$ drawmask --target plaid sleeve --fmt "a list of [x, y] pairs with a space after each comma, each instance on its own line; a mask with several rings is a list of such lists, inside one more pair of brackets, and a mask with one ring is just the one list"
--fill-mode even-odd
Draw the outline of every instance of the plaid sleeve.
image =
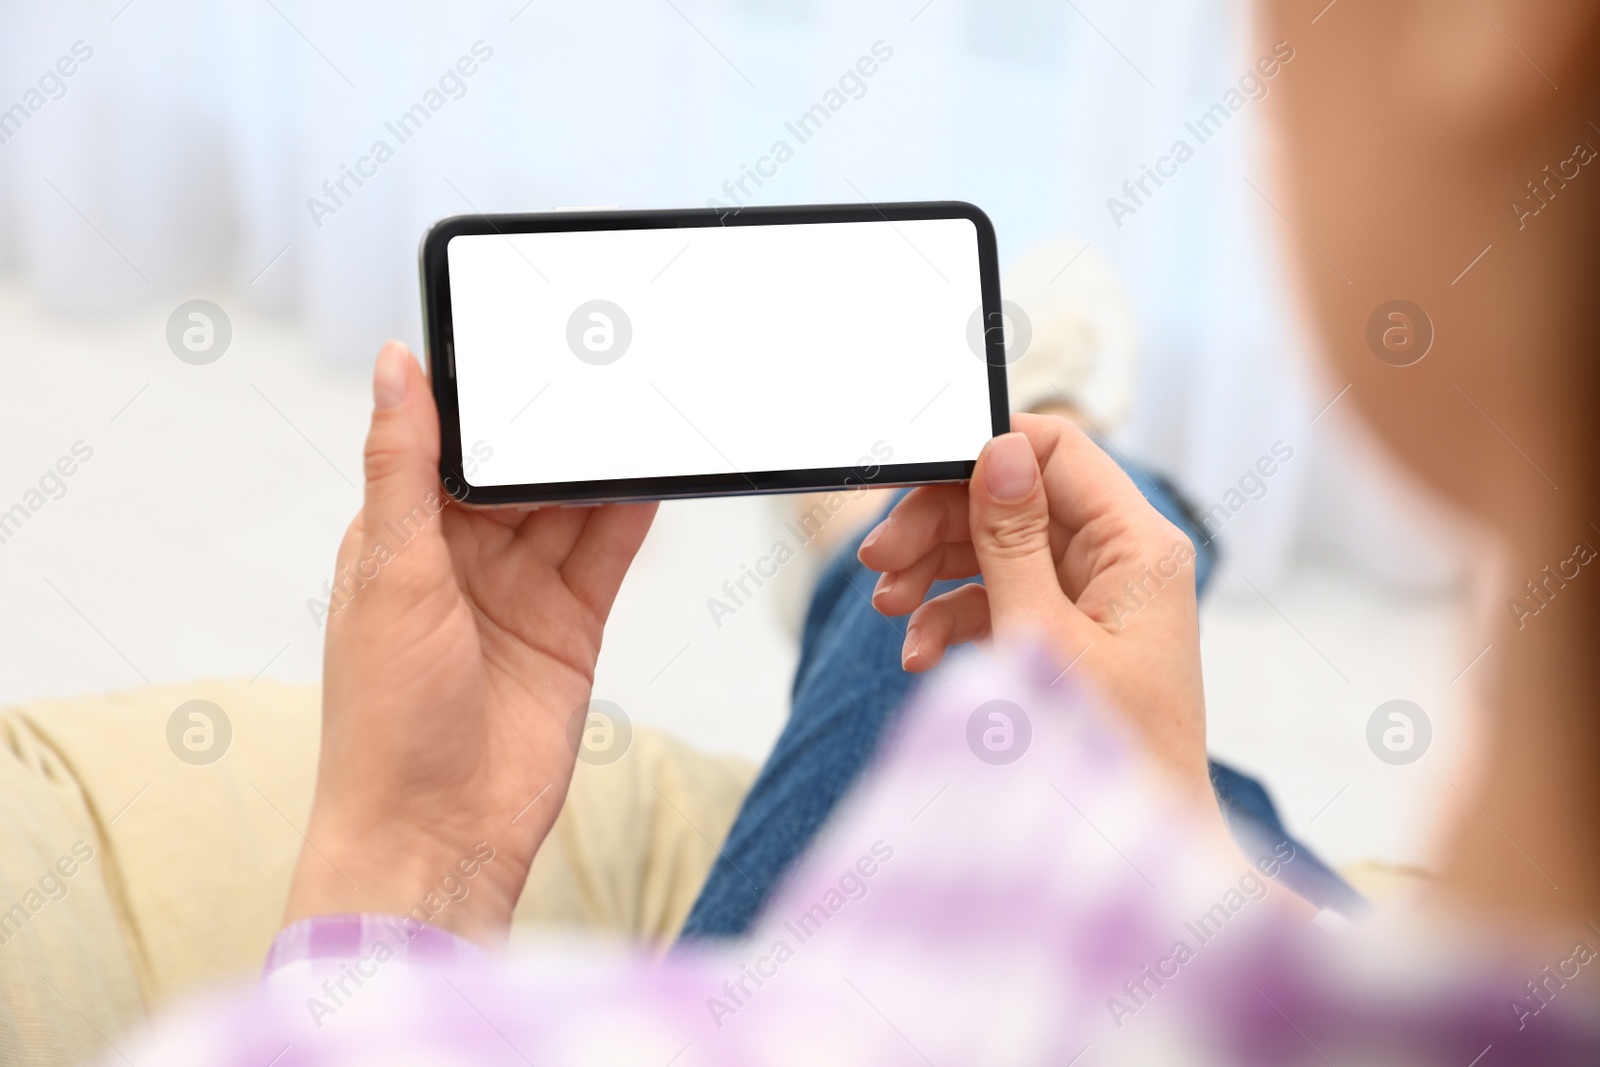
[[291, 924], [279, 932], [268, 951], [263, 968], [263, 979], [305, 963], [315, 970], [325, 964], [366, 959], [396, 959], [410, 965], [453, 968], [483, 960], [483, 953], [477, 946], [442, 929], [408, 916], [359, 914], [316, 916]]

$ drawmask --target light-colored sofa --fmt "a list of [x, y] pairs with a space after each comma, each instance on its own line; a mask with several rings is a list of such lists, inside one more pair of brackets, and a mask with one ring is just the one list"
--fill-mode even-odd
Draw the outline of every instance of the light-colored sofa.
[[[0, 1056], [0, 1064], [77, 1064], [97, 1055], [159, 1005], [226, 981], [246, 981], [259, 966], [279, 922], [311, 799], [318, 743], [319, 691], [262, 681], [152, 687], [104, 697], [39, 702], [0, 711]], [[748, 788], [755, 769], [738, 760], [707, 756], [651, 730], [638, 728], [624, 757], [603, 767], [579, 762], [567, 804], [535, 863], [517, 913], [513, 941], [539, 927], [576, 927], [666, 944], [680, 927]], [[232, 740], [221, 759], [199, 767], [178, 758], [168, 744], [168, 720], [179, 705], [200, 698], [222, 707], [232, 726]]]

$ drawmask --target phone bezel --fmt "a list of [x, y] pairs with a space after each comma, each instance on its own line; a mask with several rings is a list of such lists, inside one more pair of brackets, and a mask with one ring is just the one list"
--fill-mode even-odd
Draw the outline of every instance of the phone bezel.
[[926, 220], [958, 218], [973, 222], [977, 237], [992, 433], [997, 435], [1010, 430], [998, 257], [993, 225], [980, 207], [962, 201], [871, 204], [774, 206], [727, 209], [612, 210], [453, 216], [438, 221], [424, 234], [419, 251], [426, 352], [441, 428], [440, 479], [447, 493], [461, 503], [478, 506], [574, 504], [881, 487], [963, 481], [970, 477], [976, 460], [881, 465], [868, 477], [869, 467], [841, 467], [485, 486], [473, 485], [464, 474], [453, 344], [453, 326], [447, 248], [455, 236], [550, 232]]

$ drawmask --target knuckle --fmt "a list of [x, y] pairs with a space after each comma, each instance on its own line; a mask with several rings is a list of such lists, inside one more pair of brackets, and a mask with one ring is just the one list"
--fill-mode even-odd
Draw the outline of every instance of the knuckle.
[[1005, 559], [1023, 558], [1049, 549], [1049, 516], [1043, 509], [1028, 508], [991, 515], [984, 531], [985, 546], [992, 555]]
[[907, 622], [907, 633], [914, 632], [926, 636], [942, 632], [945, 628], [947, 613], [930, 602], [921, 606], [912, 612]]
[[391, 583], [395, 596], [406, 602], [418, 602], [437, 591], [440, 584], [439, 578], [416, 560], [401, 553], [385, 570], [385, 575]]
[[370, 481], [380, 481], [393, 476], [404, 468], [407, 452], [387, 435], [375, 431], [368, 438], [363, 451], [363, 465], [366, 479]]

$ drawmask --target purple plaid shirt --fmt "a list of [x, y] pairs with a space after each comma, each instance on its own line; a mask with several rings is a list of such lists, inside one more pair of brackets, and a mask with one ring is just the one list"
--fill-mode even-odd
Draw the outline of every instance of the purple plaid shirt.
[[284, 929], [270, 951], [261, 985], [166, 1017], [136, 1043], [118, 1042], [134, 1063], [247, 1067], [376, 1064], [634, 1064], [663, 1067], [721, 1064], [1146, 1064], [1243, 1065], [1407, 1063], [1456, 1067], [1599, 1063], [1597, 931], [1573, 931], [1573, 948], [1546, 960], [1491, 947], [1474, 931], [1432, 926], [1421, 916], [1335, 934], [1292, 921], [1268, 904], [1271, 872], [1199, 852], [1163, 785], [1090, 698], [1041, 662], [972, 656], [963, 657], [923, 689], [873, 772], [778, 893], [755, 932], [738, 943], [654, 960], [644, 953], [560, 940], [503, 960], [416, 920], [378, 916], [321, 916]]

